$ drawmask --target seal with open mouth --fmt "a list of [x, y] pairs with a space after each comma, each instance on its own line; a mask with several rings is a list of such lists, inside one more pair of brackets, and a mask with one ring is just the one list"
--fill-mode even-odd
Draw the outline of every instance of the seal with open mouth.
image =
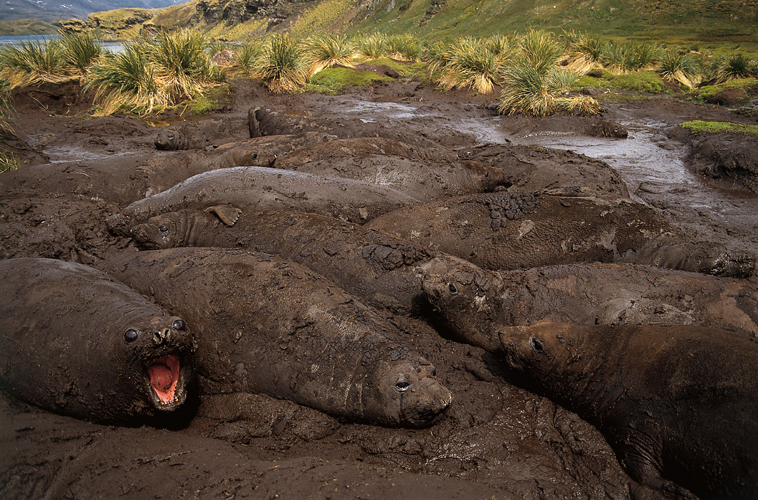
[[98, 264], [107, 272], [142, 293], [152, 295], [158, 303], [182, 314], [195, 328], [198, 344], [196, 359], [200, 391], [206, 394], [242, 392], [268, 394], [319, 410], [344, 421], [356, 421], [393, 427], [424, 427], [432, 424], [452, 403], [452, 393], [435, 377], [435, 366], [401, 340], [402, 334], [390, 323], [329, 280], [296, 263], [263, 253], [233, 249], [203, 248], [178, 248], [123, 254]]
[[184, 320], [169, 314], [134, 291], [97, 270], [79, 264], [44, 258], [21, 258], [0, 261], [0, 367], [0, 386], [11, 395], [47, 410], [86, 420], [124, 424], [133, 423], [179, 408], [185, 400], [192, 373], [190, 358], [193, 348], [193, 339]]

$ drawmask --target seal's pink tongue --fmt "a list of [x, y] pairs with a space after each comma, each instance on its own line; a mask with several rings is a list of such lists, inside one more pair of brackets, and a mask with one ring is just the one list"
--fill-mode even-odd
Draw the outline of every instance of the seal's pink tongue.
[[156, 394], [162, 403], [166, 404], [172, 402], [174, 398], [179, 376], [179, 368], [180, 364], [177, 356], [167, 355], [153, 361], [147, 370], [151, 385]]

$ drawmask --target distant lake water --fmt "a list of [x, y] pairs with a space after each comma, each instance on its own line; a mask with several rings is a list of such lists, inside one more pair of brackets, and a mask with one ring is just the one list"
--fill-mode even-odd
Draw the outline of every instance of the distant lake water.
[[[59, 35], [26, 35], [22, 36], [0, 36], [0, 44], [21, 45], [22, 43], [47, 42], [51, 40], [57, 40], [62, 37]], [[122, 52], [124, 47], [122, 42], [108, 41], [100, 41], [103, 48], [112, 52]]]

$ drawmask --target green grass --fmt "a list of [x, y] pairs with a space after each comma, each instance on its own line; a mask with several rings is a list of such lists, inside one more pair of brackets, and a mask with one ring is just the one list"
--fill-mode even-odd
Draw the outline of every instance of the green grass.
[[696, 120], [694, 121], [685, 122], [679, 125], [687, 129], [692, 133], [728, 133], [758, 135], [758, 125], [749, 125], [726, 122], [704, 121]]
[[737, 79], [714, 85], [706, 85], [699, 88], [694, 91], [694, 97], [698, 100], [704, 102], [718, 102], [721, 95], [726, 93], [735, 94], [742, 100], [748, 100], [750, 96], [758, 95], [758, 79], [752, 78], [747, 79]]
[[630, 73], [622, 75], [615, 75], [604, 72], [602, 78], [587, 76], [580, 77], [575, 83], [575, 87], [581, 87], [606, 88], [617, 90], [640, 93], [655, 94], [660, 94], [666, 91], [666, 86], [660, 75], [654, 71], [639, 71], [641, 72]]
[[372, 71], [366, 70], [358, 70], [346, 68], [330, 68], [322, 71], [313, 76], [304, 90], [332, 95], [338, 94], [347, 87], [362, 88], [394, 80], [386, 75], [380, 75]]

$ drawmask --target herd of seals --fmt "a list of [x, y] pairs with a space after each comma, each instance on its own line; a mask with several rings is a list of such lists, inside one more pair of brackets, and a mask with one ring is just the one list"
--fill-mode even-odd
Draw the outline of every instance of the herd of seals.
[[[340, 131], [269, 107], [254, 107], [244, 119], [188, 122], [161, 129], [153, 141], [156, 149], [176, 151], [121, 160], [41, 164], [2, 175], [3, 196], [5, 239], [1, 264], [0, 387], [12, 397], [53, 413], [102, 424], [164, 426], [169, 413], [191, 412], [192, 400], [233, 397], [242, 408], [254, 397], [268, 396], [320, 412], [339, 423], [433, 431], [463, 396], [445, 385], [433, 363], [416, 347], [425, 345], [418, 331], [482, 349], [497, 368], [495, 375], [470, 367], [483, 380], [499, 379], [549, 398], [596, 427], [610, 445], [623, 469], [639, 485], [626, 488], [639, 498], [752, 498], [758, 495], [758, 362], [758, 285], [752, 280], [757, 256], [734, 251], [721, 242], [693, 241], [655, 209], [631, 199], [610, 167], [598, 161], [586, 186], [551, 178], [539, 186], [539, 172], [519, 183], [499, 164], [461, 159], [454, 149], [384, 137], [340, 137]], [[43, 221], [33, 214], [54, 202], [66, 209]]]

